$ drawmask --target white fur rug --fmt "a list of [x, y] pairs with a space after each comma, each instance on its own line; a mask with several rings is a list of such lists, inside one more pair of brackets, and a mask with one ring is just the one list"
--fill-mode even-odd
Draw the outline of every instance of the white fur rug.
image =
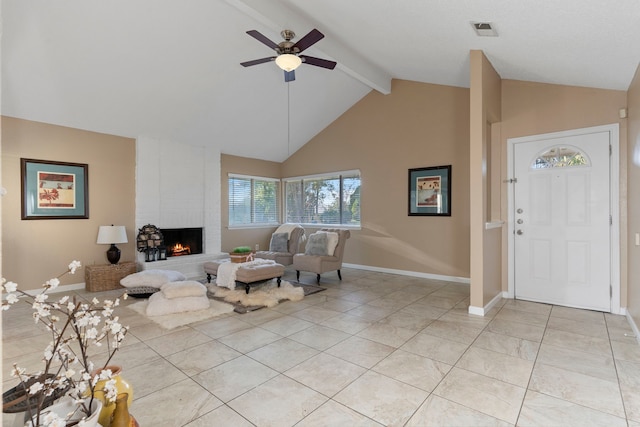
[[239, 287], [234, 290], [232, 290], [211, 284], [208, 287], [210, 296], [235, 304], [239, 304], [245, 307], [273, 307], [283, 300], [298, 301], [304, 299], [304, 288], [293, 286], [289, 281], [281, 281], [280, 287], [277, 286], [277, 281], [273, 280], [262, 285], [251, 287], [249, 294], [246, 293], [244, 287]]
[[146, 309], [148, 300], [141, 301], [126, 306], [128, 308], [150, 319], [165, 329], [172, 329], [189, 324], [213, 318], [234, 311], [234, 306], [229, 304], [213, 300], [210, 300], [210, 308], [202, 310], [155, 316], [146, 316]]

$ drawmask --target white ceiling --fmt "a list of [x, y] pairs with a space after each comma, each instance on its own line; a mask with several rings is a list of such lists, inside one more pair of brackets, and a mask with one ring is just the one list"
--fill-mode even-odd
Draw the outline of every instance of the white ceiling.
[[[392, 78], [464, 87], [469, 87], [469, 49], [482, 49], [502, 78], [620, 90], [627, 89], [640, 60], [640, 2], [636, 0], [448, 0], [108, 0], [2, 0], [2, 115], [131, 137], [143, 136], [192, 144], [215, 144], [225, 153], [281, 162], [372, 90], [390, 93]], [[296, 82], [284, 83], [282, 71], [272, 62], [243, 69], [238, 63], [273, 55], [269, 48], [244, 33], [254, 28], [277, 43], [280, 29], [293, 29], [299, 38], [315, 27], [327, 36], [304, 54], [338, 61], [334, 71], [303, 64], [296, 72]], [[500, 37], [479, 38], [472, 31], [471, 21], [492, 22]]]

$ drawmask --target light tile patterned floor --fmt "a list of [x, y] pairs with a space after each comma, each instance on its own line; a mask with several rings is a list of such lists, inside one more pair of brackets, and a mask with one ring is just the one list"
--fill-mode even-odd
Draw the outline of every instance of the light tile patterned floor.
[[[334, 272], [323, 275], [322, 283], [328, 289], [296, 303], [290, 302], [251, 313], [230, 315], [167, 331], [125, 307], [120, 309], [121, 320], [132, 327], [126, 345], [113, 362], [124, 366], [124, 376], [134, 385], [134, 400], [131, 410], [142, 426], [272, 426], [276, 427], [349, 426], [640, 426], [640, 348], [625, 317], [529, 302], [505, 300], [485, 317], [467, 315], [470, 288], [464, 285], [345, 268], [341, 283]], [[28, 306], [3, 312], [3, 391], [15, 384], [8, 376], [14, 360], [36, 369], [48, 337], [34, 327]], [[94, 294], [76, 292], [81, 296], [113, 297], [117, 292]], [[315, 275], [302, 274], [302, 282], [315, 283]], [[4, 425], [12, 423], [12, 415], [3, 415]], [[285, 279], [293, 280], [296, 274], [288, 269]]]

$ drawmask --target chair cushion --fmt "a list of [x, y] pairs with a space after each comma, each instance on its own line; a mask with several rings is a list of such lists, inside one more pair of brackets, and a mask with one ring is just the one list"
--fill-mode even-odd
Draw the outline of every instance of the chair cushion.
[[307, 241], [305, 251], [305, 255], [325, 256], [328, 255], [328, 239], [326, 233], [314, 233], [309, 236]]
[[270, 251], [275, 252], [288, 252], [288, 233], [284, 232], [285, 233], [273, 233], [271, 238], [270, 245]]

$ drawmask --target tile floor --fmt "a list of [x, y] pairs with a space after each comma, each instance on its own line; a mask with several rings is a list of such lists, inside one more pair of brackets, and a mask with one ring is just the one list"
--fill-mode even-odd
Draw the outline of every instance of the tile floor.
[[[345, 268], [341, 283], [334, 273], [325, 274], [321, 282], [328, 289], [296, 303], [289, 302], [243, 315], [234, 313], [167, 332], [126, 307], [119, 310], [123, 323], [131, 326], [126, 346], [113, 360], [124, 367], [124, 377], [134, 385], [135, 395], [131, 410], [142, 426], [277, 426], [553, 426], [640, 426], [640, 350], [625, 317], [529, 302], [505, 300], [485, 317], [468, 316], [469, 288], [464, 285]], [[3, 391], [15, 385], [8, 376], [13, 361], [36, 368], [47, 337], [34, 327], [28, 306], [3, 312]], [[314, 275], [302, 274], [302, 282], [315, 283]], [[77, 295], [113, 296], [114, 292], [88, 294], [83, 291]], [[14, 416], [4, 414], [3, 421], [8, 425]], [[294, 279], [295, 272], [287, 271], [286, 279]]]

